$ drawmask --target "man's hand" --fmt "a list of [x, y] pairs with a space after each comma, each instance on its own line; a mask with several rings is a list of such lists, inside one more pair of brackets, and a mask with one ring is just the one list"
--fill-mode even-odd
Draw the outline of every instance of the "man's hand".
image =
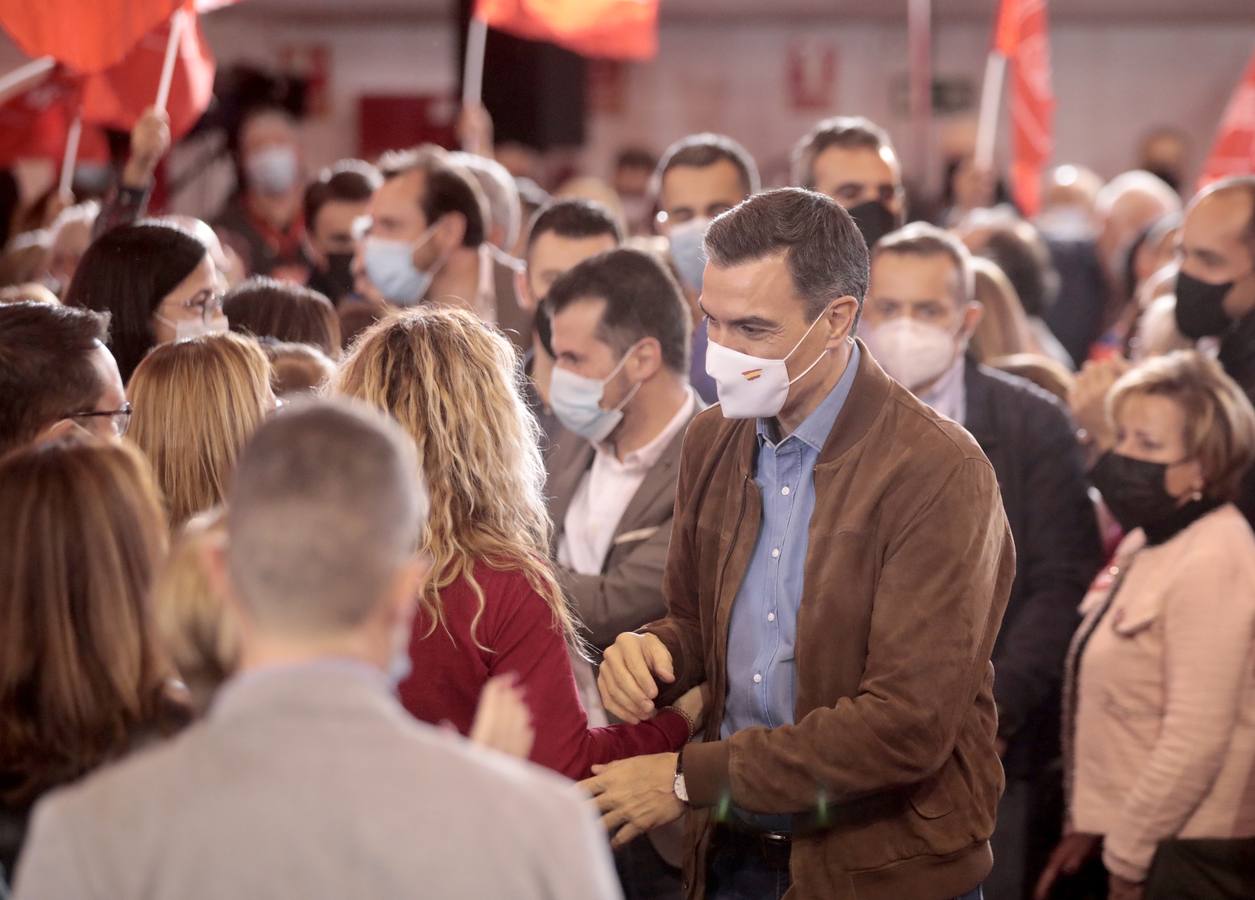
[[1034, 900], [1048, 900], [1054, 884], [1061, 875], [1075, 875], [1088, 859], [1097, 852], [1100, 840], [1099, 835], [1072, 833], [1064, 836], [1053, 853], [1046, 868], [1038, 881], [1034, 895]]
[[469, 738], [473, 743], [525, 760], [530, 754], [535, 736], [531, 714], [524, 700], [515, 675], [505, 675], [491, 678], [482, 690]]
[[671, 654], [660, 639], [650, 634], [624, 633], [605, 652], [598, 678], [599, 693], [607, 710], [624, 722], [635, 724], [650, 718], [655, 711], [653, 701], [658, 695], [657, 678], [668, 684], [674, 682], [675, 678]]
[[602, 814], [602, 822], [608, 833], [615, 833], [611, 847], [618, 848], [653, 829], [674, 821], [684, 814], [686, 807], [675, 795], [674, 788], [678, 754], [666, 753], [622, 760], [605, 766], [592, 766], [593, 776], [578, 785], [593, 797]]
[[463, 107], [459, 115], [457, 129], [460, 145], [464, 151], [475, 155], [491, 158], [493, 154], [494, 128], [491, 116], [482, 104], [473, 104]]
[[1108, 900], [1143, 900], [1145, 893], [1145, 884], [1127, 881], [1112, 873], [1109, 879], [1109, 887]]
[[139, 189], [146, 188], [152, 180], [157, 166], [170, 148], [171, 138], [168, 115], [154, 107], [148, 107], [131, 131], [129, 156], [122, 176], [122, 186]]

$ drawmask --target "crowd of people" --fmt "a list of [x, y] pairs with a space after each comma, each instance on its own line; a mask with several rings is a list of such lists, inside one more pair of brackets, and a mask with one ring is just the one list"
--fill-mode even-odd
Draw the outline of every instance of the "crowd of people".
[[859, 898], [875, 900], [1203, 900], [1255, 897], [1255, 175], [1228, 179], [1185, 199], [1159, 175], [1138, 168], [1106, 181], [1078, 164], [1049, 171], [1040, 214], [1026, 219], [988, 174], [961, 160], [936, 215], [909, 193], [887, 132], [862, 117], [825, 118], [795, 144], [791, 185], [764, 189], [751, 154], [724, 134], [685, 135], [659, 156], [626, 150], [611, 183], [581, 180], [547, 191], [498, 162], [481, 139], [456, 153], [428, 145], [306, 173], [299, 129], [284, 111], [257, 108], [237, 135], [239, 190], [218, 216], [152, 216], [148, 193], [170, 142], [163, 115], [150, 111], [136, 127], [115, 187], [96, 200], [13, 211], [0, 265], [0, 885], [16, 898], [159, 897]]

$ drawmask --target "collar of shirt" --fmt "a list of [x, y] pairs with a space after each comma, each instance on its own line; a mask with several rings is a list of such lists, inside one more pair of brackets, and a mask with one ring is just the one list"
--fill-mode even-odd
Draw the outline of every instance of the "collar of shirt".
[[776, 446], [794, 438], [821, 452], [851, 391], [858, 368], [861, 354], [857, 344], [853, 344], [847, 367], [835, 387], [813, 412], [789, 435], [778, 441], [773, 441], [770, 420], [758, 419], [756, 431], [760, 445], [764, 442]]
[[621, 462], [616, 456], [611, 445], [604, 443], [596, 445], [596, 452], [600, 462], [615, 470], [640, 472], [647, 471], [656, 463], [672, 440], [683, 430], [694, 412], [697, 400], [694, 392], [691, 387], [686, 387], [686, 395], [677, 412], [658, 435], [647, 444], [625, 455]]
[[938, 413], [962, 425], [966, 420], [965, 354], [959, 354], [953, 365], [941, 377], [927, 393], [918, 398]]

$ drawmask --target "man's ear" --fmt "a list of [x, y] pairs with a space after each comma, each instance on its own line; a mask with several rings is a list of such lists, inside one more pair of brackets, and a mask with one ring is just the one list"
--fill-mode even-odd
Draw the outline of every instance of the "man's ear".
[[447, 212], [436, 222], [436, 233], [438, 244], [443, 255], [451, 254], [462, 245], [467, 229], [467, 219], [463, 214], [456, 212]]
[[527, 312], [537, 313], [538, 302], [531, 292], [526, 269], [515, 270], [513, 277], [517, 302], [520, 309]]
[[639, 343], [632, 353], [625, 368], [629, 370], [629, 376], [633, 381], [642, 382], [652, 377], [664, 366], [663, 355], [661, 345], [657, 338], [649, 337]]
[[839, 298], [831, 305], [826, 315], [829, 321], [830, 335], [826, 345], [827, 349], [836, 349], [852, 337], [854, 332], [854, 323], [857, 317], [859, 306], [858, 301], [852, 296], [847, 295]]
[[64, 418], [55, 421], [37, 433], [32, 443], [40, 443], [51, 442], [71, 436], [90, 437], [91, 433], [72, 418]]
[[983, 320], [985, 311], [984, 305], [975, 301], [968, 303], [964, 311], [963, 318], [963, 333], [967, 339], [971, 339], [975, 334], [980, 322]]

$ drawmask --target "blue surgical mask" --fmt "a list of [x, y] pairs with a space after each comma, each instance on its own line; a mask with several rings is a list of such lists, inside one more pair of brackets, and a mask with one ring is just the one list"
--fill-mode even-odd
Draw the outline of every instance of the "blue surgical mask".
[[610, 410], [601, 408], [605, 387], [621, 370], [632, 349], [628, 350], [610, 374], [602, 380], [585, 377], [561, 366], [554, 367], [550, 387], [550, 403], [555, 414], [564, 427], [593, 443], [601, 443], [616, 429], [623, 419], [623, 410], [641, 387], [638, 382], [620, 404]]
[[695, 293], [701, 293], [704, 270], [707, 261], [704, 246], [704, 237], [711, 219], [699, 217], [672, 227], [669, 238], [671, 256], [684, 286]]
[[431, 271], [420, 270], [413, 264], [413, 252], [428, 240], [433, 228], [428, 228], [415, 242], [370, 236], [364, 237], [362, 244], [363, 261], [367, 278], [388, 303], [398, 306], [407, 307], [416, 305], [423, 300], [430, 288], [440, 264]]

